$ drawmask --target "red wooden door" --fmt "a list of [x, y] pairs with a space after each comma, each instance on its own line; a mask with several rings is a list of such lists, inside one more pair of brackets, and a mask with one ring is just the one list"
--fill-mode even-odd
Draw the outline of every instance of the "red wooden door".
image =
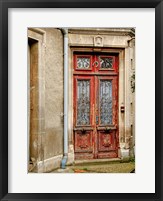
[[74, 101], [73, 99], [74, 109], [73, 113], [74, 121], [74, 141], [75, 159], [82, 159], [105, 158], [113, 158], [118, 156], [118, 55], [104, 54], [81, 54], [77, 53], [79, 54], [74, 54], [74, 73], [73, 77], [74, 81]]

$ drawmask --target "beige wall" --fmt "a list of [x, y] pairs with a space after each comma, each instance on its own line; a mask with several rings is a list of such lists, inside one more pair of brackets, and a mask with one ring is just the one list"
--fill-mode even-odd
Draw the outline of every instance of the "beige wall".
[[45, 140], [44, 159], [46, 159], [63, 153], [63, 98], [63, 37], [61, 31], [56, 29], [44, 29], [45, 32], [46, 30], [46, 54], [45, 59], [46, 57], [45, 68], [45, 126], [46, 136]]

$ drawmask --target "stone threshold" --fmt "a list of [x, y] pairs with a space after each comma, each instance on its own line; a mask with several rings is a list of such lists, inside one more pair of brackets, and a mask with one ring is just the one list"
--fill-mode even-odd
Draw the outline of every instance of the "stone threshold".
[[82, 160], [76, 160], [74, 161], [74, 165], [84, 165], [89, 164], [87, 165], [91, 164], [90, 165], [94, 164], [105, 163], [109, 164], [108, 163], [120, 162], [123, 160], [120, 158], [112, 158], [108, 159], [96, 159]]

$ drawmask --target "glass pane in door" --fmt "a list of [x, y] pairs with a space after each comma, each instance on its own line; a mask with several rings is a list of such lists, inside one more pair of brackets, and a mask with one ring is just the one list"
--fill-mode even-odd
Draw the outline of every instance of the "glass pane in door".
[[110, 80], [100, 80], [100, 94], [99, 99], [100, 99], [99, 103], [100, 103], [99, 107], [100, 111], [100, 124], [105, 125], [112, 124], [112, 81]]
[[89, 125], [90, 123], [90, 80], [78, 80], [77, 83], [77, 125]]

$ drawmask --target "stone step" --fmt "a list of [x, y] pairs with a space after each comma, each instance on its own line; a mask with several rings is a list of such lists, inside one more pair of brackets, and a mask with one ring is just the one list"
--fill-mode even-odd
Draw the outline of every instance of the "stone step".
[[74, 165], [90, 165], [95, 164], [93, 165], [97, 164], [98, 166], [99, 162], [101, 164], [106, 163], [104, 164], [115, 163], [123, 161], [119, 158], [112, 158], [110, 159], [96, 159], [82, 160], [76, 160], [74, 161]]

